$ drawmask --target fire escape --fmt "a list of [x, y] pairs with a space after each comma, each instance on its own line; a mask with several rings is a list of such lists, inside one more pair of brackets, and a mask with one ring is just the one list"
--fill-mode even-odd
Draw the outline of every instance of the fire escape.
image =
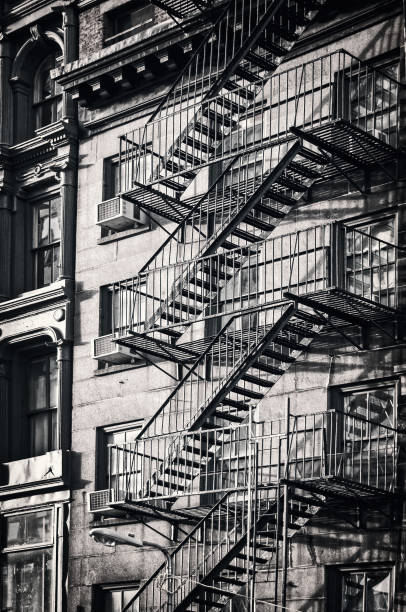
[[[397, 431], [386, 425], [336, 410], [293, 417], [287, 409], [285, 419], [259, 422], [254, 411], [278, 380], [312, 346], [333, 332], [361, 349], [367, 347], [369, 329], [383, 335], [395, 335], [399, 318], [396, 289], [398, 247], [335, 221], [284, 235], [273, 231], [315, 184], [342, 177], [362, 192], [367, 191], [372, 171], [393, 180], [398, 158], [398, 82], [341, 50], [284, 70], [279, 66], [323, 3], [316, 0], [203, 2], [195, 0], [153, 0], [176, 20], [185, 21], [198, 10], [212, 23], [179, 76], [146, 125], [120, 137], [120, 194], [115, 200], [134, 205], [166, 231], [169, 236], [136, 276], [113, 284], [112, 334], [94, 342], [123, 345], [135, 357], [161, 368], [166, 360], [178, 365], [181, 376], [170, 396], [144, 425], [136, 442], [110, 447], [110, 480], [108, 489], [90, 494], [90, 511], [112, 516], [131, 515], [137, 520], [161, 518], [190, 526], [188, 532], [170, 557], [122, 610], [221, 610], [237, 598], [253, 602], [257, 575], [267, 568], [273, 577], [273, 602], [285, 604], [283, 584], [287, 566], [287, 542], [319, 512], [339, 514], [341, 506], [378, 505], [396, 498]], [[172, 223], [172, 232], [161, 224], [162, 217]]]

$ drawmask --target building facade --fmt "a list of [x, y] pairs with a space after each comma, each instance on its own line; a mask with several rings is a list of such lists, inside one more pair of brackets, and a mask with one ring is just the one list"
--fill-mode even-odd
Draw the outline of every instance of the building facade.
[[398, 612], [406, 610], [404, 441], [406, 362], [404, 328], [405, 274], [404, 97], [405, 66], [404, 17], [401, 1], [332, 3], [328, 0], [153, 0], [22, 0], [2, 3], [0, 51], [0, 408], [2, 416], [0, 502], [2, 522], [2, 610], [92, 612], [255, 610]]

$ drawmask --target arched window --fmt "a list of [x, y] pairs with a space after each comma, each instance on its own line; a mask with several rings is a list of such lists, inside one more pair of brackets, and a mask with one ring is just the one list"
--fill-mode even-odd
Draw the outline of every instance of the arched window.
[[35, 129], [48, 125], [60, 119], [62, 112], [62, 101], [61, 90], [59, 86], [51, 77], [51, 70], [55, 68], [57, 64], [56, 59], [54, 55], [48, 55], [41, 63], [34, 74], [33, 89], [34, 125]]

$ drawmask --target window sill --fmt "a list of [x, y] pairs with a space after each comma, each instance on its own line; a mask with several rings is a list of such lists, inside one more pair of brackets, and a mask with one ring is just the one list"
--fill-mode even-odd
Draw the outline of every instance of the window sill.
[[138, 228], [132, 228], [128, 230], [120, 231], [110, 235], [97, 239], [97, 244], [99, 245], [106, 244], [127, 238], [136, 235], [142, 234], [151, 230], [151, 225], [146, 226]]
[[154, 26], [156, 22], [152, 17], [141, 24], [123, 31], [111, 36], [105, 38], [103, 42], [103, 46], [106, 47], [121, 41], [132, 36], [141, 32], [145, 32], [145, 30], [149, 29]]
[[0, 464], [0, 498], [9, 496], [18, 492], [22, 492], [25, 494], [30, 491], [57, 488], [68, 485], [69, 480], [70, 470], [69, 451], [55, 450], [42, 455]]

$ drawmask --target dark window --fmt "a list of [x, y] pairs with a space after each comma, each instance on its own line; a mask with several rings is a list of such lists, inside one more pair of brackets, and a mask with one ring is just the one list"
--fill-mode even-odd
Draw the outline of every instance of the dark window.
[[32, 242], [34, 287], [37, 288], [49, 285], [57, 279], [59, 275], [59, 260], [61, 229], [60, 227], [61, 209], [61, 201], [59, 196], [33, 205], [33, 233]]
[[347, 240], [346, 249], [346, 287], [349, 291], [391, 307], [395, 306], [396, 298], [395, 289], [396, 281], [395, 277], [396, 271], [396, 256], [394, 246], [395, 242], [395, 219], [392, 215], [384, 218], [376, 219], [353, 226], [346, 233]]
[[35, 73], [34, 80], [33, 101], [35, 120], [35, 129], [37, 129], [55, 122], [61, 118], [62, 114], [62, 99], [60, 87], [51, 77], [51, 70], [57, 67], [56, 59], [54, 55], [50, 55], [43, 60]]
[[139, 0], [124, 7], [110, 12], [106, 15], [105, 24], [105, 40], [110, 44], [135, 33], [151, 25], [154, 20], [154, 6], [150, 3], [144, 0]]
[[361, 567], [357, 568], [334, 570], [335, 576], [331, 579], [330, 602], [328, 609], [334, 612], [388, 612], [393, 609], [392, 604], [392, 570], [389, 568], [369, 568]]
[[[120, 612], [126, 604], [128, 604], [139, 589], [139, 585], [135, 584], [116, 585], [101, 585], [97, 587], [95, 602], [96, 607], [93, 609], [99, 612]], [[129, 612], [139, 612], [139, 605], [136, 601], [130, 608]]]
[[5, 517], [4, 547], [2, 553], [2, 612], [26, 612], [50, 612], [53, 608], [52, 602], [53, 562], [53, 510], [39, 510], [39, 511], [9, 516]]
[[28, 387], [27, 410], [30, 456], [35, 456], [44, 454], [57, 448], [57, 407], [58, 403], [57, 398], [58, 391], [57, 368], [57, 364], [55, 355], [50, 355], [30, 360], [27, 364], [27, 381]]

